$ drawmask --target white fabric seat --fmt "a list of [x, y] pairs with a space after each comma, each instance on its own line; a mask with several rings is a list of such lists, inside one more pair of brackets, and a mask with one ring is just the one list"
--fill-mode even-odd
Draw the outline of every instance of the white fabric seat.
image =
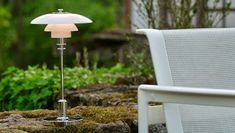
[[166, 118], [168, 133], [231, 133], [235, 132], [235, 105], [235, 28], [222, 28], [220, 29], [194, 29], [172, 30], [139, 29], [137, 32], [146, 34], [149, 41], [151, 53], [158, 85], [140, 85], [138, 92], [139, 116], [139, 132], [144, 133], [148, 132], [148, 122], [147, 117], [148, 101], [159, 101], [164, 103], [165, 116]]

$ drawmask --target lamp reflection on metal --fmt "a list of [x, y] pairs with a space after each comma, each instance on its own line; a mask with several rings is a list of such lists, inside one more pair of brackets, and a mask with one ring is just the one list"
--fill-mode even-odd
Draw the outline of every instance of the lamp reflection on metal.
[[58, 38], [60, 43], [56, 44], [60, 47], [56, 48], [60, 51], [60, 67], [61, 91], [61, 99], [58, 100], [59, 106], [59, 115], [56, 120], [56, 122], [64, 123], [65, 126], [71, 122], [73, 123], [74, 121], [69, 119], [69, 117], [67, 115], [67, 100], [65, 99], [64, 88], [64, 79], [63, 56], [65, 48], [66, 43], [64, 42], [64, 38], [70, 38], [71, 36], [71, 32], [73, 32], [78, 31], [78, 30], [75, 24], [81, 24], [88, 23], [92, 23], [92, 21], [88, 18], [78, 14], [63, 12], [63, 9], [58, 9], [58, 12], [54, 13], [46, 14], [38, 17], [31, 21], [31, 24], [47, 24], [46, 29], [45, 27], [44, 31], [49, 32], [51, 32], [51, 37], [54, 38]]

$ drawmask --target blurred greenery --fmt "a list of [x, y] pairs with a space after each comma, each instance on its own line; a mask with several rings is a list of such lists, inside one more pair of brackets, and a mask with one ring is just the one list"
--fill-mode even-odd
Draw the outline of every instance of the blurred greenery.
[[[57, 9], [64, 9], [65, 12], [71, 12], [80, 14], [86, 16], [91, 19], [95, 23], [84, 25], [78, 25], [79, 32], [73, 33], [73, 37], [65, 41], [69, 44], [66, 47], [64, 76], [65, 75], [64, 87], [67, 89], [78, 89], [81, 87], [97, 84], [104, 84], [113, 85], [120, 78], [136, 75], [147, 76], [152, 76], [152, 68], [148, 64], [144, 64], [145, 56], [145, 52], [137, 55], [132, 51], [129, 55], [132, 64], [128, 67], [121, 64], [117, 64], [111, 68], [101, 67], [97, 65], [99, 61], [99, 55], [94, 53], [94, 57], [89, 63], [89, 57], [88, 50], [84, 46], [91, 38], [94, 33], [121, 27], [122, 22], [120, 16], [118, 16], [120, 5], [120, 1], [108, 0], [63, 0], [65, 1], [51, 0], [47, 1], [43, 0], [31, 1], [33, 0], [0, 0], [0, 73], [3, 73], [0, 78], [0, 91], [1, 95], [0, 100], [0, 110], [6, 110], [19, 109], [24, 110], [40, 108], [51, 108], [58, 98], [60, 91], [60, 79], [59, 68], [54, 66], [55, 64], [59, 64], [59, 56], [56, 50], [56, 39], [50, 39], [50, 33], [44, 32], [45, 25], [31, 25], [30, 22], [35, 18], [46, 13], [57, 12]], [[132, 58], [134, 55], [137, 58]]]
[[[60, 91], [60, 80], [59, 71], [58, 67], [54, 67], [54, 69], [49, 69], [45, 66], [42, 67], [34, 66], [27, 69], [28, 70], [24, 70], [14, 67], [9, 67], [2, 75], [2, 79], [0, 82], [0, 91], [1, 95], [0, 100], [0, 110], [6, 110], [19, 109], [24, 110], [40, 108], [52, 108], [53, 104], [58, 99], [57, 97]], [[118, 64], [110, 68], [98, 68], [94, 70], [90, 70], [86, 68], [78, 67], [69, 68], [67, 67], [64, 69], [65, 77], [64, 85], [65, 89], [75, 89], [96, 84], [105, 84], [110, 85], [114, 84], [119, 77], [128, 76], [132, 73], [131, 68], [125, 67], [121, 64]]]
[[10, 9], [7, 7], [3, 7], [1, 4], [0, 6], [0, 41], [0, 71], [11, 65], [13, 65], [14, 61], [13, 62], [12, 58], [13, 60], [12, 49], [13, 41], [14, 43], [16, 37], [15, 36], [15, 31], [11, 24], [12, 14], [11, 16]]
[[[27, 68], [28, 65], [46, 64], [52, 68], [54, 64], [58, 63], [58, 56], [56, 51], [55, 53], [55, 48], [56, 40], [50, 38], [50, 34], [44, 32], [45, 25], [31, 25], [30, 22], [33, 19], [43, 14], [55, 12], [60, 8], [64, 9], [64, 11], [69, 12], [77, 13], [88, 17], [92, 19], [95, 23], [84, 25], [78, 25], [79, 31], [74, 33], [72, 39], [67, 40], [67, 47], [73, 50], [73, 51], [77, 51], [78, 43], [82, 44], [91, 37], [92, 34], [100, 31], [114, 28], [118, 26], [115, 22], [117, 17], [117, 11], [118, 3], [117, 1], [103, 0], [63, 0], [65, 1], [51, 0], [47, 1], [43, 0], [31, 1], [33, 0], [1, 0], [0, 3], [0, 66], [0, 72], [4, 71], [7, 67], [12, 65], [17, 66], [21, 68]], [[73, 62], [73, 58], [71, 56], [75, 58], [75, 53], [68, 54], [68, 52], [65, 57], [65, 64], [68, 66], [72, 66]]]

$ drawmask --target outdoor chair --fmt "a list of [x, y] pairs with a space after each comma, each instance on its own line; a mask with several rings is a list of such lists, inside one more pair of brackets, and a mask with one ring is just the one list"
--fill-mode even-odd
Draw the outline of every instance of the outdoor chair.
[[235, 81], [235, 28], [218, 28], [216, 29], [192, 29], [170, 30], [141, 29], [136, 32], [146, 34], [149, 42], [151, 54], [158, 85], [140, 85], [138, 89], [138, 127], [139, 133], [148, 133], [148, 116], [148, 110], [150, 101], [157, 101], [163, 103], [168, 133], [235, 133], [235, 107]]

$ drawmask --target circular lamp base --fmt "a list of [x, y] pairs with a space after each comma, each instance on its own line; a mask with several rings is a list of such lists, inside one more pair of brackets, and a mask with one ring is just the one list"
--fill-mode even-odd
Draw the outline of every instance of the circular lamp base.
[[76, 116], [74, 117], [67, 117], [69, 118], [65, 120], [63, 119], [58, 119], [58, 117], [48, 117], [44, 119], [45, 123], [45, 125], [49, 125], [60, 126], [60, 127], [62, 126], [75, 125], [79, 123], [82, 119], [80, 116]]

